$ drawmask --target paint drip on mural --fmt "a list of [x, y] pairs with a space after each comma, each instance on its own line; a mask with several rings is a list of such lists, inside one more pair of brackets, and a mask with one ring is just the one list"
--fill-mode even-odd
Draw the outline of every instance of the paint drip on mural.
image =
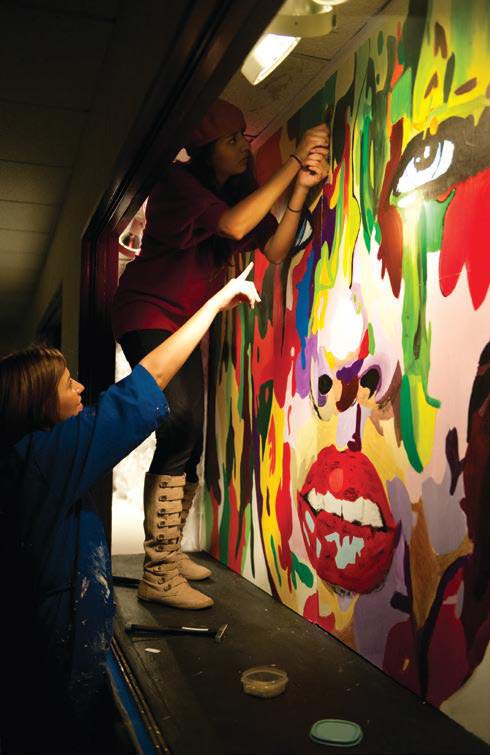
[[313, 235], [308, 245], [279, 268], [270, 266], [260, 253], [255, 254], [255, 280], [263, 304], [252, 313], [242, 308], [222, 319], [215, 330], [211, 361], [212, 394], [207, 455], [207, 520], [209, 549], [216, 557], [268, 590], [293, 609], [328, 630], [411, 689], [438, 706], [467, 684], [485, 655], [489, 637], [490, 405], [490, 7], [485, 1], [434, 0], [430, 3], [407, 3], [405, 15], [388, 20], [257, 154], [257, 174], [266, 178], [291, 151], [302, 132], [332, 111], [331, 172], [322, 192], [311, 201]]

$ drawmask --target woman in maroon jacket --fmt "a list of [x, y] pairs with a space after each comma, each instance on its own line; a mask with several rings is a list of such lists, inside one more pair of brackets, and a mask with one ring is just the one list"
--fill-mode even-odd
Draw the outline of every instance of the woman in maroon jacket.
[[[185, 145], [192, 159], [188, 164], [174, 163], [151, 192], [146, 209], [146, 223], [140, 256], [125, 267], [113, 305], [113, 330], [131, 366], [184, 323], [211, 296], [223, 285], [232, 253], [261, 249], [272, 264], [280, 264], [294, 244], [308, 190], [326, 177], [329, 134], [326, 125], [316, 126], [305, 133], [295, 151], [266, 183], [259, 187], [254, 180], [250, 147], [244, 135], [245, 121], [241, 110], [223, 100], [217, 100]], [[158, 429], [156, 451], [145, 479], [145, 565], [138, 592], [138, 598], [182, 608], [196, 609], [212, 606], [212, 599], [191, 587], [186, 580], [202, 580], [211, 574], [209, 570], [194, 563], [180, 548], [182, 531], [197, 488], [196, 467], [201, 455], [204, 411], [202, 357], [198, 347], [166, 388], [171, 415]], [[287, 208], [279, 224], [269, 210], [291, 183], [292, 187]]]

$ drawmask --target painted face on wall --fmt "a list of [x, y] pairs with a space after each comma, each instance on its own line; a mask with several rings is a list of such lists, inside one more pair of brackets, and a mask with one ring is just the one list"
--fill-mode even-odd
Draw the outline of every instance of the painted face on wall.
[[[462, 659], [450, 680], [442, 667], [432, 675], [437, 687], [419, 683], [412, 631], [436, 637], [442, 622], [459, 621], [464, 588], [459, 567], [473, 553], [475, 535], [467, 480], [470, 400], [481, 357], [490, 334], [490, 253], [490, 65], [488, 4], [433, 1], [427, 18], [409, 15], [393, 20], [361, 46], [324, 87], [258, 154], [258, 170], [273, 169], [291, 150], [298, 133], [319, 119], [327, 105], [333, 106], [331, 175], [313, 209], [313, 240], [279, 272], [256, 259], [256, 278], [265, 305], [255, 319], [234, 323], [233, 352], [222, 356], [228, 388], [217, 397], [217, 417], [230, 428], [218, 453], [224, 478], [222, 508], [214, 507], [215, 538], [220, 538], [220, 556], [235, 568], [264, 584], [263, 571], [266, 567], [270, 588], [282, 601], [335, 634], [437, 704], [462, 683], [469, 670]], [[246, 534], [259, 528], [253, 547]]]

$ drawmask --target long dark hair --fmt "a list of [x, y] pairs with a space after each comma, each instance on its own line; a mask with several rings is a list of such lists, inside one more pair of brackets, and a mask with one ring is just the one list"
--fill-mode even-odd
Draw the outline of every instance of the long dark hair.
[[[244, 173], [230, 177], [223, 185], [219, 187], [212, 165], [212, 158], [216, 142], [213, 141], [191, 152], [191, 160], [186, 165], [186, 169], [206, 188], [211, 191], [230, 206], [235, 205], [258, 188], [255, 172], [254, 160], [250, 153]], [[231, 264], [232, 248], [231, 241], [223, 237], [214, 236], [213, 241], [213, 250], [215, 263], [219, 268]]]
[[8, 355], [0, 360], [0, 450], [4, 451], [13, 445], [25, 435], [35, 430], [51, 428], [58, 420], [59, 406], [57, 387], [66, 367], [65, 358], [59, 350], [41, 345], [32, 345], [25, 349]]

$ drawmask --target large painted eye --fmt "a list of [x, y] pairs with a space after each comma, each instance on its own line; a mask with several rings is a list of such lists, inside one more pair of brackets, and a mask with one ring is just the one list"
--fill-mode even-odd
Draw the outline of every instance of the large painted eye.
[[436, 134], [418, 133], [406, 146], [391, 184], [391, 190], [396, 204], [400, 207], [408, 206], [418, 198], [431, 199], [442, 196], [456, 184], [486, 168], [489, 162], [488, 149], [488, 135], [490, 128], [490, 108], [486, 107], [476, 126], [472, 115], [466, 118], [452, 117], [439, 124]]
[[397, 183], [395, 193], [398, 194], [406, 194], [437, 179], [448, 171], [452, 163], [453, 159], [455, 146], [453, 142], [448, 139], [430, 143], [425, 145], [421, 153], [411, 158], [404, 170]]

